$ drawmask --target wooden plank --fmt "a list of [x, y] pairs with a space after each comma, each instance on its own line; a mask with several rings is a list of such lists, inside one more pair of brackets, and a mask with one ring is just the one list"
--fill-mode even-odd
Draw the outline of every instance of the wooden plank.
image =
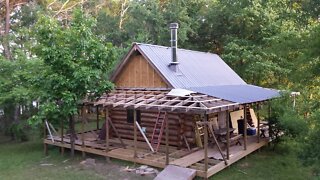
[[[46, 128], [45, 121], [43, 121], [43, 137], [46, 141], [47, 136], [47, 132]], [[44, 144], [44, 152], [45, 156], [48, 156], [48, 146], [45, 142]]]
[[[61, 119], [61, 142], [64, 143], [64, 119]], [[61, 154], [63, 157], [64, 153], [64, 147], [61, 147]]]
[[[82, 110], [81, 117], [82, 115], [81, 122], [81, 133], [82, 131], [81, 136], [81, 144], [83, 150], [85, 146], [84, 137], [84, 118], [86, 118], [85, 107], [86, 106], [82, 106]], [[82, 158], [85, 158], [85, 151], [82, 150]]]
[[227, 158], [229, 161], [230, 154], [229, 149], [230, 151], [230, 130], [229, 126], [230, 128], [229, 123], [229, 113], [230, 112], [226, 111], [226, 124], [227, 132], [226, 136], [227, 140]]
[[202, 149], [200, 150], [195, 152], [181, 158], [174, 161], [170, 162], [170, 164], [179, 166], [183, 167], [187, 167], [195, 163], [204, 159], [204, 150]]
[[247, 148], [247, 106], [245, 103], [244, 108], [244, 137], [243, 135], [244, 141], [244, 150], [248, 149]]
[[137, 126], [136, 122], [137, 124], [137, 119], [136, 110], [134, 110], [134, 157], [135, 161], [133, 162], [136, 162], [137, 154]]
[[169, 163], [169, 122], [167, 114], [165, 114], [165, 120], [164, 118], [165, 122], [166, 130], [165, 136], [166, 150], [166, 165], [170, 164]]
[[252, 143], [248, 145], [247, 150], [238, 150], [237, 153], [236, 153], [231, 156], [230, 155], [230, 160], [228, 161], [228, 165], [226, 165], [222, 162], [219, 163], [214, 166], [210, 167], [208, 171], [207, 177], [209, 177], [217, 173], [225, 168], [241, 159], [246, 156], [258, 149], [262, 147], [263, 146], [265, 146], [268, 142], [269, 141], [265, 140], [258, 143]]
[[[204, 172], [207, 172], [208, 168], [208, 127], [206, 124], [204, 127], [204, 165], [205, 163], [204, 168]], [[205, 118], [204, 121], [207, 122], [208, 122], [208, 116], [209, 115], [205, 114]]]
[[96, 124], [97, 122], [96, 129], [99, 130], [100, 129], [99, 122], [99, 106], [96, 106]]
[[180, 167], [172, 165], [167, 165], [164, 170], [159, 173], [155, 178], [155, 180], [192, 180], [196, 175], [196, 170], [193, 169]]
[[260, 113], [259, 115], [260, 109], [260, 105], [258, 102], [257, 107], [257, 132], [258, 130], [257, 135], [257, 142], [260, 143]]
[[[106, 136], [105, 138], [106, 142], [106, 147], [105, 152], [108, 153], [109, 151], [109, 147], [110, 145], [109, 142], [110, 144], [109, 139], [109, 132], [110, 134], [109, 129], [109, 120], [108, 122], [109, 114], [109, 110], [107, 107], [105, 110], [105, 120]], [[107, 155], [106, 157], [106, 161], [109, 162], [110, 160], [110, 159]]]
[[[97, 149], [88, 147], [82, 148], [81, 145], [81, 141], [76, 141], [75, 150], [81, 151], [84, 150], [85, 152], [114, 158], [128, 161], [135, 162], [148, 165], [155, 167], [164, 168], [165, 166], [165, 162], [163, 157], [165, 157], [163, 153], [157, 157], [162, 157], [162, 161], [154, 161], [153, 154], [149, 159], [149, 155], [142, 159], [138, 158], [135, 161], [133, 157], [134, 150], [129, 148], [125, 149], [121, 148], [116, 148], [108, 152], [105, 151], [105, 149]], [[232, 146], [230, 149], [230, 156], [229, 165], [237, 161], [243, 157], [247, 155], [260, 148], [268, 143], [268, 138], [262, 138], [260, 143], [256, 143], [256, 137], [252, 136], [253, 137], [248, 137], [248, 147], [247, 151], [244, 151], [241, 146]], [[217, 164], [208, 168], [208, 176], [203, 170], [197, 170], [197, 176], [203, 177], [207, 178], [227, 167], [222, 160], [220, 164], [219, 161], [213, 160], [215, 162], [211, 163], [211, 158], [209, 161], [210, 164]], [[50, 139], [44, 139], [44, 144], [50, 144], [66, 148], [70, 148], [70, 144], [67, 143], [69, 139], [66, 139], [66, 143], [58, 142], [61, 140], [59, 136], [56, 135], [54, 144]], [[212, 157], [218, 153], [216, 149], [208, 148], [208, 157]], [[200, 150], [200, 152], [197, 151], [201, 157], [200, 160], [191, 164], [196, 164], [196, 167], [202, 167], [201, 163], [196, 163], [203, 160], [203, 150]], [[142, 155], [148, 152], [144, 149], [138, 149], [140, 155]], [[175, 149], [176, 150], [172, 150], [172, 155], [178, 152], [182, 152]], [[123, 140], [128, 144], [127, 142], [134, 142], [131, 140]], [[183, 158], [189, 156], [192, 161], [191, 153]], [[117, 142], [115, 139], [110, 139], [110, 141]], [[175, 161], [180, 160], [178, 159], [171, 162], [171, 164]], [[141, 142], [137, 142], [139, 143], [146, 144]], [[87, 141], [85, 145], [88, 145]]]

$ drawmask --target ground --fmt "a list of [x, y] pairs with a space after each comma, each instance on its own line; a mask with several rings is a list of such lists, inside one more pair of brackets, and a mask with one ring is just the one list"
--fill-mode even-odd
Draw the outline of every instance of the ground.
[[[153, 179], [153, 176], [141, 176], [131, 172], [121, 171], [128, 166], [133, 167], [132, 163], [112, 159], [112, 163], [106, 163], [104, 158], [97, 156], [87, 156], [96, 160], [96, 165], [87, 167], [80, 164], [83, 160], [80, 153], [77, 154], [75, 159], [71, 160], [67, 150], [65, 156], [60, 156], [58, 147], [49, 147], [49, 157], [43, 156], [43, 146], [40, 139], [36, 138], [26, 142], [13, 142], [0, 137], [0, 179], [57, 179], [61, 180], [66, 179], [74, 179], [78, 180], [85, 179], [147, 179]], [[268, 148], [263, 148], [261, 152], [257, 152], [242, 160], [212, 177], [211, 179], [246, 179], [295, 179], [319, 179], [320, 177], [313, 176], [310, 168], [302, 166], [294, 156], [287, 152], [281, 153], [272, 151]]]

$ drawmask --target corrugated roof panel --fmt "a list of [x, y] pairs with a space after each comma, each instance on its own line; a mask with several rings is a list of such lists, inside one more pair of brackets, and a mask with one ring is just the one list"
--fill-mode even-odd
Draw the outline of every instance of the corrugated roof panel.
[[231, 85], [247, 84], [216, 54], [194, 51], [182, 49], [178, 49], [177, 52], [179, 72], [178, 73], [171, 70], [168, 65], [170, 64], [171, 60], [171, 49], [172, 48], [168, 47], [146, 44], [137, 44], [138, 46], [154, 65], [171, 84], [175, 88], [201, 87], [204, 86]]
[[188, 88], [189, 90], [205, 94], [212, 96], [219, 97], [219, 98], [242, 104], [255, 102], [267, 100], [273, 98], [280, 96], [280, 95], [279, 91], [272, 89], [264, 88], [252, 85], [247, 84], [245, 85], [232, 85], [214, 86], [196, 87], [192, 87]]

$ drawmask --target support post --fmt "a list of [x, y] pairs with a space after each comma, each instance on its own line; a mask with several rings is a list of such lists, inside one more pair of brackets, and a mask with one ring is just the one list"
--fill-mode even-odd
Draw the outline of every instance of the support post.
[[[207, 177], [208, 165], [208, 125], [206, 124], [204, 126], [204, 167], [205, 177]], [[205, 123], [208, 123], [208, 115], [206, 114], [204, 114], [205, 119], [204, 117], [204, 119]]]
[[257, 134], [258, 138], [257, 136], [257, 142], [260, 143], [260, 112], [259, 114], [260, 109], [260, 105], [258, 102], [257, 107], [257, 122], [258, 120], [257, 125], [257, 132], [258, 130]]
[[72, 160], [74, 158], [75, 150], [75, 136], [76, 136], [75, 134], [74, 115], [69, 115], [69, 120], [70, 136], [70, 145], [71, 149], [70, 152]]
[[247, 106], [245, 103], [244, 108], [244, 150], [247, 150]]
[[61, 154], [63, 157], [64, 153], [64, 145], [63, 147], [64, 143], [64, 119], [61, 119], [61, 141], [62, 145], [61, 150]]
[[96, 129], [99, 130], [99, 106], [96, 106], [96, 121], [97, 125]]
[[209, 130], [211, 133], [213, 137], [215, 144], [216, 144], [219, 151], [223, 160], [225, 163], [225, 165], [229, 165], [228, 164], [227, 160], [226, 160], [224, 155], [221, 149], [218, 141], [215, 135], [211, 124], [210, 123]]
[[165, 138], [166, 146], [166, 165], [170, 164], [169, 163], [169, 124], [168, 117], [167, 115], [165, 120], [166, 126], [166, 132], [165, 137], [166, 139]]
[[135, 108], [134, 111], [134, 115], [133, 113], [134, 117], [134, 162], [136, 165], [137, 151], [137, 124], [136, 126], [137, 119], [136, 115], [137, 115]]
[[109, 114], [109, 110], [107, 107], [105, 110], [105, 119], [106, 137], [105, 136], [106, 142], [106, 155], [107, 153], [106, 157], [106, 161], [109, 162], [110, 162], [110, 159], [108, 155], [109, 149], [109, 132], [110, 134], [109, 129], [109, 120], [108, 122]]
[[229, 161], [230, 153], [230, 130], [229, 125], [230, 127], [229, 122], [229, 111], [226, 111], [226, 124], [227, 132], [226, 136], [227, 140], [227, 158]]
[[[44, 140], [47, 139], [47, 133], [45, 121], [43, 119], [43, 130]], [[44, 143], [44, 155], [47, 156], [48, 156], [48, 144]]]
[[82, 146], [81, 144], [82, 148], [81, 147], [82, 151], [82, 157], [85, 158], [85, 154], [84, 147], [85, 149], [84, 134], [84, 118], [86, 118], [85, 111], [86, 106], [84, 106], [82, 107], [81, 120], [81, 138]]
[[[268, 106], [268, 127], [269, 133], [268, 131], [269, 137], [268, 135], [269, 139], [272, 139], [273, 133], [270, 122], [271, 118], [271, 101], [269, 101]], [[270, 146], [270, 143], [269, 144]]]

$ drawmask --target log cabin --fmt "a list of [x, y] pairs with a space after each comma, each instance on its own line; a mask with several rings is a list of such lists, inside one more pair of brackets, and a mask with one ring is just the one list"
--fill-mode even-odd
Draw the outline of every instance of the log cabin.
[[[115, 89], [106, 93], [94, 102], [84, 102], [82, 108], [81, 129], [77, 134], [78, 138], [75, 143], [75, 149], [84, 153], [91, 153], [101, 155], [110, 158], [115, 158], [156, 167], [163, 168], [169, 165], [192, 169], [197, 176], [208, 178], [221, 170], [265, 145], [270, 141], [265, 133], [261, 136], [261, 124], [259, 116], [254, 113], [253, 106], [257, 110], [261, 104], [279, 95], [278, 91], [248, 84], [236, 73], [216, 54], [177, 48], [177, 34], [178, 24], [173, 22], [170, 26], [171, 32], [171, 47], [139, 43], [134, 43], [129, 51], [112, 74], [110, 79], [115, 85]], [[44, 142], [46, 151], [49, 144], [63, 148], [71, 148], [69, 134], [63, 134], [63, 126], [61, 126], [61, 135], [45, 134]], [[84, 131], [83, 127], [86, 122], [86, 118], [92, 109], [96, 114], [97, 128], [89, 131]], [[248, 129], [251, 125], [256, 133], [249, 136]], [[98, 123], [102, 120], [104, 122], [102, 126]]]

